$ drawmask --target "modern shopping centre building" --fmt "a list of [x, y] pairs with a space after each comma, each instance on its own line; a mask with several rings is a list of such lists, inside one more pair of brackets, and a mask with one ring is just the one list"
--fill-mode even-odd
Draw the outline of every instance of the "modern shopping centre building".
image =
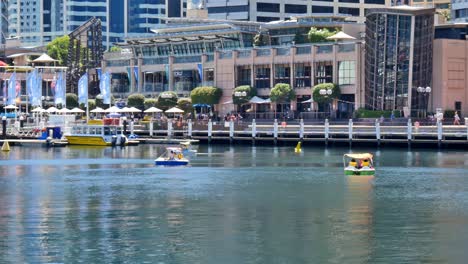
[[[127, 39], [125, 43], [119, 43], [123, 51], [106, 53], [104, 59], [104, 68], [112, 73], [112, 94], [117, 98], [124, 98], [132, 93], [142, 93], [149, 97], [156, 96], [163, 91], [175, 91], [179, 97], [188, 97], [192, 89], [201, 86], [214, 86], [223, 89], [223, 95], [216, 109], [222, 114], [235, 110], [232, 100], [233, 91], [237, 86], [246, 85], [256, 88], [258, 96], [268, 99], [272, 87], [278, 83], [289, 83], [296, 93], [296, 98], [287, 105], [262, 105], [257, 111], [282, 110], [297, 110], [302, 112], [325, 107], [317, 104], [306, 104], [300, 103], [311, 98], [311, 88], [316, 84], [332, 82], [338, 84], [341, 90], [340, 98], [333, 103], [333, 108], [342, 117], [348, 116], [357, 108], [364, 105], [363, 98], [363, 81], [362, 74], [364, 57], [362, 35], [364, 31], [364, 24], [349, 20], [347, 16], [328, 15], [293, 17], [289, 20], [265, 23], [246, 21], [215, 20], [197, 17], [168, 19], [166, 26], [155, 30], [153, 37]], [[311, 27], [339, 29], [349, 35], [326, 43], [307, 43], [307, 34]], [[261, 37], [255, 42], [255, 36], [260, 32]]]

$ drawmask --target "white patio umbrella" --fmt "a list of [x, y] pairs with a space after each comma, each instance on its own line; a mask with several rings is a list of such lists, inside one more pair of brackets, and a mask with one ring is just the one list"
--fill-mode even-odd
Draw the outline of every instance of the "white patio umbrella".
[[165, 113], [184, 113], [184, 111], [176, 107], [173, 107], [165, 111]]
[[60, 110], [54, 107], [49, 107], [46, 111], [49, 113], [54, 113], [59, 111]]
[[141, 110], [135, 107], [130, 107], [130, 111], [133, 112], [141, 112]]
[[[255, 96], [253, 97], [249, 100], [250, 105], [251, 104], [262, 104], [271, 102], [270, 99], [263, 99], [259, 97]], [[256, 119], [256, 109], [257, 107], [255, 105], [254, 109], [255, 108], [254, 114]]]
[[148, 113], [159, 113], [164, 111], [160, 109], [155, 107], [151, 107], [143, 112]]
[[34, 109], [30, 111], [36, 113], [41, 113], [46, 112], [46, 110], [40, 107], [37, 107]]
[[342, 31], [339, 32], [331, 36], [326, 38], [328, 40], [333, 40], [337, 41], [342, 40], [355, 40], [355, 38], [347, 34]]
[[99, 107], [97, 107], [89, 112], [94, 113], [104, 113], [105, 111], [105, 110]]
[[73, 113], [84, 113], [85, 111], [79, 108], [76, 107], [72, 109], [68, 112]]
[[132, 112], [130, 108], [128, 107], [123, 107], [121, 110], [120, 108], [120, 112], [123, 113], [131, 113]]
[[113, 106], [105, 110], [106, 113], [120, 113], [121, 111], [121, 109], [115, 106]]
[[65, 114], [70, 113], [70, 110], [66, 108], [63, 108], [59, 110], [58, 109], [57, 113]]
[[5, 107], [4, 108], [4, 109], [9, 110], [15, 110], [19, 108], [14, 105], [9, 105]]
[[265, 103], [265, 99], [260, 98], [260, 97], [255, 96], [253, 97], [249, 100], [249, 103], [254, 104], [260, 104]]

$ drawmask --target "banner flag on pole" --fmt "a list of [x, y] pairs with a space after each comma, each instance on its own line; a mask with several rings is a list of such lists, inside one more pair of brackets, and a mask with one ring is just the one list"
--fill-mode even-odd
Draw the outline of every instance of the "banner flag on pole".
[[88, 76], [86, 72], [79, 80], [78, 85], [78, 96], [80, 105], [82, 103], [86, 105], [87, 107], [88, 103]]
[[11, 74], [8, 85], [7, 106], [8, 105], [10, 105], [15, 104], [16, 94], [16, 72], [12, 73], [14, 74]]
[[100, 92], [102, 96], [104, 105], [105, 104], [110, 104], [111, 102], [110, 86], [111, 82], [111, 76], [109, 71], [105, 72], [107, 73], [101, 74], [100, 85]]
[[7, 81], [5, 80], [3, 80], [3, 101], [6, 106], [7, 94]]
[[197, 66], [199, 77], [201, 82], [203, 82], [203, 67], [202, 63], [198, 63]]
[[54, 101], [55, 105], [62, 104], [62, 107], [65, 107], [66, 100], [65, 97], [65, 90], [63, 74], [64, 73], [60, 72], [56, 81], [55, 88], [55, 96]]
[[34, 77], [35, 71], [31, 71], [31, 72], [27, 74], [26, 83], [26, 88], [29, 101], [29, 102], [31, 105], [33, 101]]
[[101, 81], [102, 69], [101, 68], [96, 68], [97, 73], [99, 81], [100, 79]]
[[136, 82], [137, 84], [139, 80], [138, 79], [138, 66], [134, 66], [134, 73]]

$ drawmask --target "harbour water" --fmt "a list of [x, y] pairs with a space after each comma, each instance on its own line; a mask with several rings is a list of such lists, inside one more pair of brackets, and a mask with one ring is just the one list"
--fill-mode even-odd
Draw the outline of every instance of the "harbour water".
[[142, 145], [122, 148], [67, 147], [63, 148], [13, 147], [9, 153], [0, 153], [0, 263], [465, 263], [468, 253], [468, 152], [454, 151], [391, 149], [351, 149], [355, 152], [369, 151], [375, 153], [376, 177], [348, 177], [343, 175], [342, 154], [351, 151], [347, 148], [306, 147], [301, 154], [294, 154], [293, 147], [201, 145], [198, 150], [201, 154], [192, 158], [190, 167], [178, 168], [154, 167], [154, 159], [165, 150], [158, 145]]

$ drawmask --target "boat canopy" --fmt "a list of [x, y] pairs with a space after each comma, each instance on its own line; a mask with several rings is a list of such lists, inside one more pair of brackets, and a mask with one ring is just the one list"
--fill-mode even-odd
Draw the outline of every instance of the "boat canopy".
[[344, 154], [345, 157], [347, 157], [355, 159], [360, 159], [358, 160], [365, 159], [372, 159], [373, 157], [373, 155], [369, 153], [351, 153], [347, 154]]

